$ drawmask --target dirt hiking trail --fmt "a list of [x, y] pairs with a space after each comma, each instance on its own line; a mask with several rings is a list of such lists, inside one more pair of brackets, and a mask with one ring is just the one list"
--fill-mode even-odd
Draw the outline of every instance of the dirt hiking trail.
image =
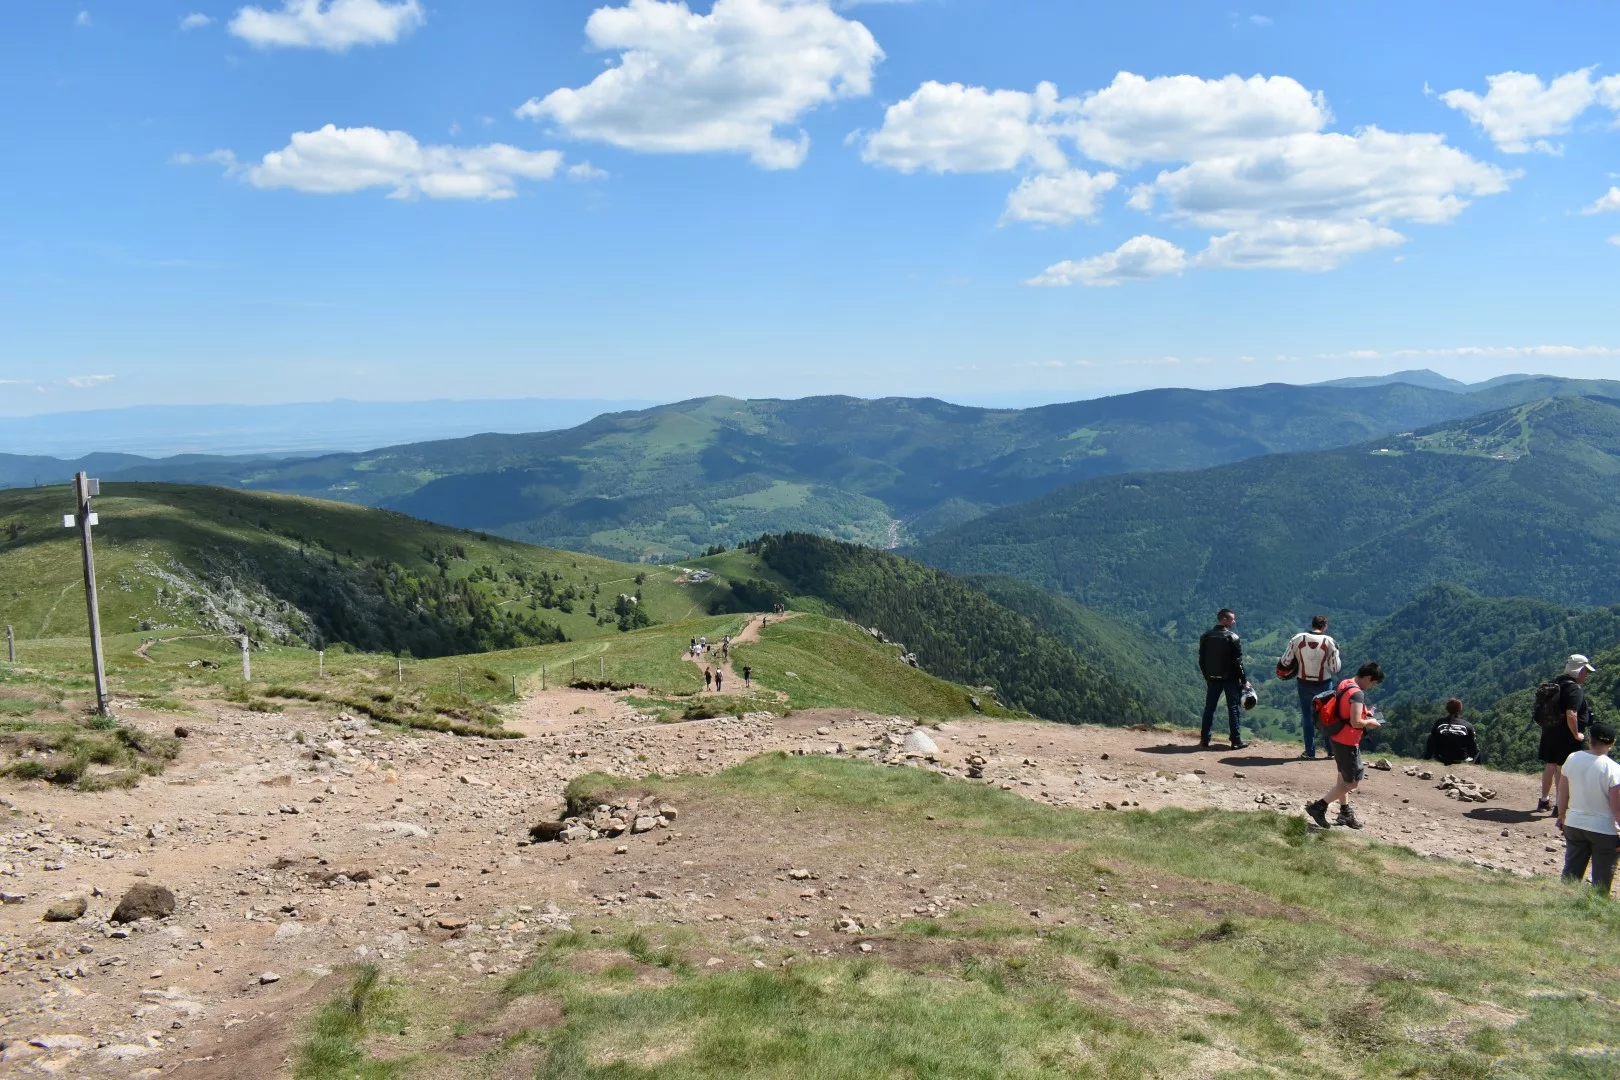
[[[434, 980], [451, 1015], [524, 964], [538, 936], [585, 917], [682, 924], [707, 937], [719, 965], [745, 964], [733, 946], [746, 935], [816, 953], [852, 948], [783, 870], [813, 862], [825, 878], [853, 874], [838, 899], [878, 925], [910, 917], [919, 903], [914, 875], [932, 875], [931, 852], [864, 850], [865, 865], [896, 869], [884, 876], [856, 869], [848, 836], [827, 835], [808, 817], [765, 818], [722, 805], [682, 807], [678, 822], [616, 842], [529, 844], [528, 827], [559, 812], [567, 782], [593, 769], [633, 777], [714, 772], [768, 750], [874, 759], [1002, 788], [1050, 805], [1086, 809], [1216, 808], [1294, 814], [1332, 784], [1332, 765], [1298, 760], [1296, 747], [1258, 742], [1241, 752], [1200, 752], [1191, 734], [964, 718], [929, 730], [939, 749], [932, 759], [898, 755], [910, 720], [837, 709], [659, 724], [612, 693], [558, 688], [527, 697], [509, 722], [527, 738], [495, 742], [431, 733], [381, 732], [312, 704], [271, 716], [210, 700], [181, 715], [125, 710], [130, 723], [153, 732], [192, 729], [170, 771], [131, 790], [80, 794], [36, 782], [0, 781], [11, 812], [0, 852], [0, 1075], [277, 1077], [339, 966], [363, 959]], [[1367, 823], [1361, 834], [1505, 873], [1556, 873], [1560, 840], [1546, 815], [1532, 815], [1538, 779], [1459, 766], [1424, 779], [1372, 770], [1355, 805]], [[173, 890], [173, 915], [116, 928], [107, 918], [120, 897], [137, 882]], [[961, 895], [1027, 905], [1049, 902], [978, 868], [960, 869]], [[1449, 770], [1497, 790], [1490, 803], [1462, 804], [1436, 788]], [[87, 897], [89, 912], [75, 922], [43, 922], [45, 907], [65, 894]], [[982, 778], [968, 779], [969, 757], [983, 757]]]

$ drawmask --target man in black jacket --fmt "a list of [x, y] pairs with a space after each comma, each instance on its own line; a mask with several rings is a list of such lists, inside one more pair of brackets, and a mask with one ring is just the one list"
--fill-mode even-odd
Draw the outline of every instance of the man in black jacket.
[[1200, 747], [1209, 749], [1216, 705], [1224, 693], [1227, 705], [1231, 748], [1235, 750], [1247, 747], [1240, 735], [1240, 701], [1247, 678], [1242, 657], [1241, 641], [1234, 629], [1236, 617], [1232, 610], [1224, 608], [1218, 612], [1216, 625], [1201, 636], [1199, 643], [1199, 662], [1206, 686], [1206, 702], [1202, 716]]
[[1434, 724], [1429, 735], [1424, 755], [1426, 759], [1437, 760], [1446, 765], [1479, 762], [1480, 755], [1475, 728], [1462, 716], [1463, 702], [1454, 696], [1445, 703], [1446, 716]]

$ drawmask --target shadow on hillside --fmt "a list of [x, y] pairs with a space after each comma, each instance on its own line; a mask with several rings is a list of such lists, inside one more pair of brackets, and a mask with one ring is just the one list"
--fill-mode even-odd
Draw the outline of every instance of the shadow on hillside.
[[1530, 810], [1523, 810], [1504, 807], [1477, 807], [1467, 812], [1464, 816], [1476, 820], [1500, 824], [1523, 824], [1545, 819], [1549, 819], [1549, 815], [1536, 813]]
[[1196, 743], [1174, 743], [1140, 747], [1136, 748], [1139, 752], [1153, 754], [1199, 754], [1211, 752], [1202, 748]]

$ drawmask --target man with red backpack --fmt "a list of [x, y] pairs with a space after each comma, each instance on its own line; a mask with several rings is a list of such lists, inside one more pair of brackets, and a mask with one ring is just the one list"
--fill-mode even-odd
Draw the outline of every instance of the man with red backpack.
[[1303, 759], [1316, 760], [1316, 720], [1312, 703], [1315, 697], [1331, 688], [1332, 678], [1341, 668], [1341, 658], [1336, 642], [1327, 634], [1328, 616], [1316, 613], [1311, 620], [1311, 630], [1294, 635], [1275, 671], [1280, 679], [1297, 678], [1304, 744]]
[[1366, 702], [1366, 693], [1384, 681], [1384, 673], [1377, 662], [1369, 662], [1362, 665], [1354, 678], [1343, 680], [1329, 697], [1326, 693], [1315, 700], [1317, 720], [1321, 724], [1337, 768], [1338, 781], [1325, 797], [1305, 807], [1307, 813], [1316, 824], [1325, 829], [1330, 826], [1325, 813], [1332, 802], [1337, 801], [1341, 804], [1336, 823], [1357, 829], [1363, 825], [1349, 804], [1349, 794], [1356, 790], [1365, 773], [1365, 765], [1360, 756], [1360, 745], [1363, 734], [1382, 725]]
[[1592, 718], [1583, 685], [1595, 669], [1585, 655], [1575, 654], [1567, 658], [1564, 675], [1537, 687], [1533, 716], [1541, 730], [1537, 755], [1544, 765], [1541, 798], [1536, 808], [1539, 813], [1553, 811], [1552, 792], [1563, 765], [1570, 755], [1584, 748], [1584, 733]]

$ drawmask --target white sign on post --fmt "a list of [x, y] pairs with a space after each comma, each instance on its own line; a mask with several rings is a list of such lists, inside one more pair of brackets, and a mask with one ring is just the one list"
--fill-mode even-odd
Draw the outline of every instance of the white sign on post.
[[73, 515], [63, 515], [63, 528], [74, 528], [77, 524], [76, 517]]

